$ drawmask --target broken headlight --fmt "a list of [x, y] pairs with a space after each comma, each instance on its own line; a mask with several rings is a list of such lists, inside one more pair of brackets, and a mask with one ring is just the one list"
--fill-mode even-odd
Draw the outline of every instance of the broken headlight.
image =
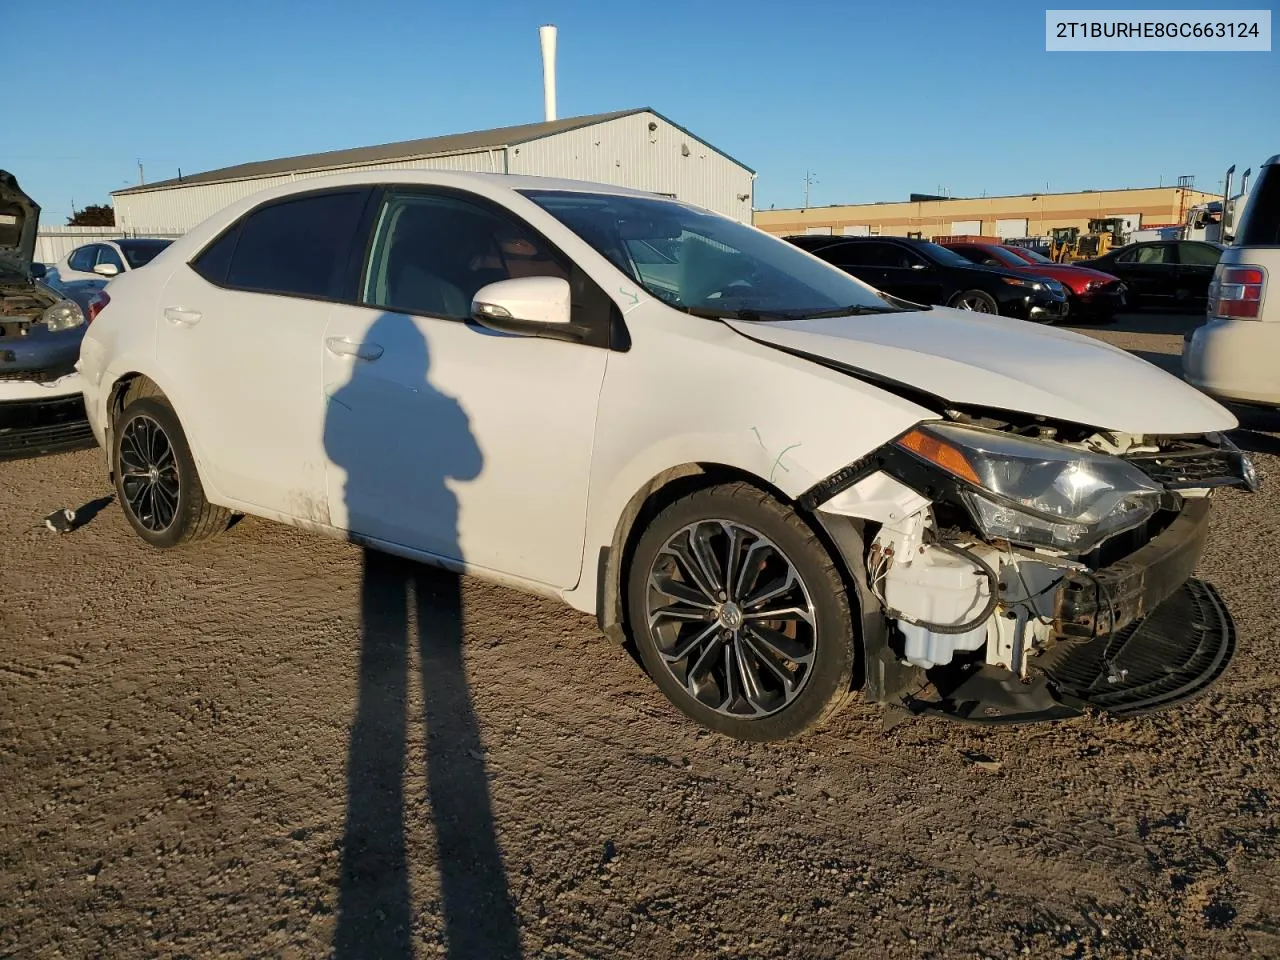
[[41, 317], [41, 321], [52, 333], [75, 328], [84, 323], [84, 316], [80, 308], [75, 302], [68, 300], [63, 300], [51, 306], [44, 311]]
[[954, 424], [932, 423], [912, 429], [897, 440], [896, 445], [963, 481], [961, 496], [979, 530], [987, 539], [1002, 539], [1031, 546], [1047, 546], [1075, 554], [1087, 552], [1109, 537], [1142, 524], [1157, 511], [1163, 489], [1135, 467], [1118, 458], [1000, 432]]

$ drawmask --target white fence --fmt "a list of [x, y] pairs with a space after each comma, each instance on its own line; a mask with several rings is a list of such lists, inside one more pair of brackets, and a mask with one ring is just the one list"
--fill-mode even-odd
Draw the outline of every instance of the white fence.
[[99, 240], [112, 240], [130, 237], [142, 237], [176, 239], [182, 236], [185, 231], [168, 229], [145, 231], [130, 231], [115, 227], [51, 226], [38, 229], [34, 261], [48, 265], [54, 264], [76, 247]]

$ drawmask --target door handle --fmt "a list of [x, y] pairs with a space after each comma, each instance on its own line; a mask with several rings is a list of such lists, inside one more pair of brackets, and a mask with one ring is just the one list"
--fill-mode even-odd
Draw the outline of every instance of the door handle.
[[347, 339], [338, 337], [331, 337], [326, 339], [326, 347], [333, 355], [354, 357], [362, 360], [371, 361], [378, 359], [383, 353], [383, 346], [373, 343], [357, 343]]
[[186, 326], [194, 325], [203, 317], [201, 312], [175, 307], [168, 307], [164, 309], [164, 317], [175, 325]]

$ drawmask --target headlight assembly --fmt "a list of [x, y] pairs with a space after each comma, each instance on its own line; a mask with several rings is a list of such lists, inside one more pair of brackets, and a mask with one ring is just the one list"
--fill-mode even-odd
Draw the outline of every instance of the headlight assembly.
[[1157, 511], [1163, 489], [1134, 466], [1118, 458], [1000, 432], [948, 423], [931, 423], [914, 428], [895, 441], [896, 445], [962, 481], [961, 497], [983, 536], [1034, 546], [1048, 546], [1076, 554], [1086, 553], [1109, 537], [1142, 524]]
[[84, 324], [85, 320], [81, 309], [75, 302], [68, 300], [63, 300], [47, 308], [41, 316], [41, 320], [51, 332], [57, 332], [72, 329]]

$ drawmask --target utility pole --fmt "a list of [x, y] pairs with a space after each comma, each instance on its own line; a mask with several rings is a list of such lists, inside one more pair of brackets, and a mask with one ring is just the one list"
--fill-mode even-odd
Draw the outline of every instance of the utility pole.
[[806, 175], [803, 181], [805, 185], [804, 200], [804, 208], [809, 209], [810, 191], [811, 186], [819, 182], [815, 175], [810, 171], [806, 171]]
[[143, 162], [139, 158], [137, 162], [139, 174], [139, 185], [145, 185], [145, 178], [144, 173]]

